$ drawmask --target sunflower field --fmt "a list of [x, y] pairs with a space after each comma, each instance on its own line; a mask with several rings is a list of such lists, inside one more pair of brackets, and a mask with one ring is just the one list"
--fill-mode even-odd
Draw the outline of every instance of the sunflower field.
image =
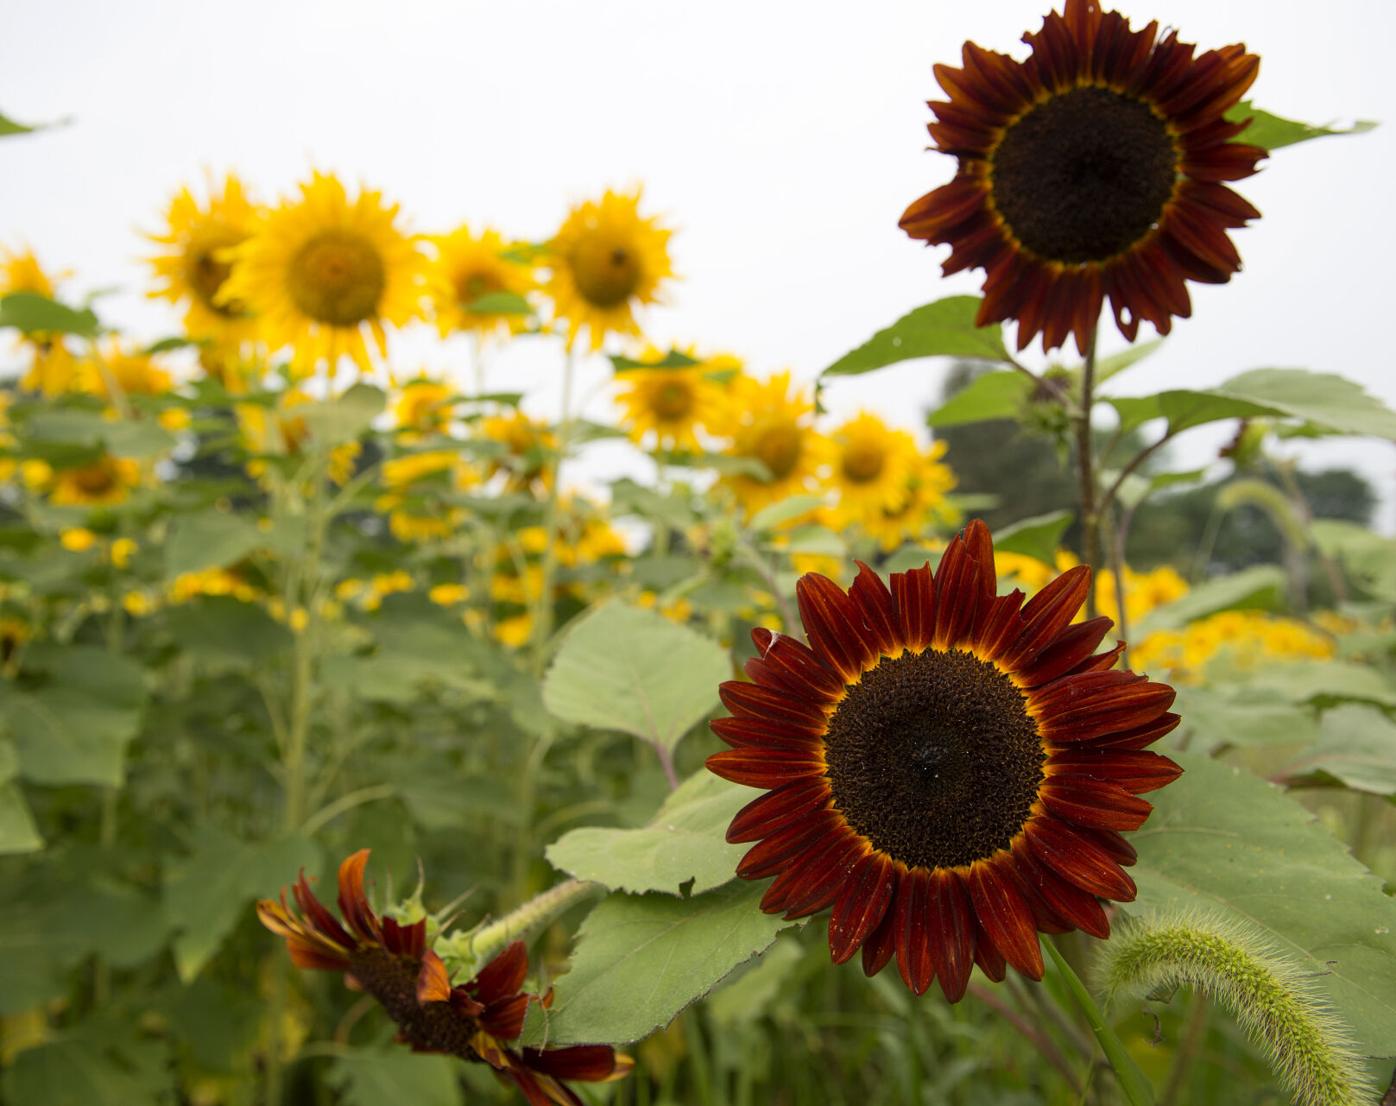
[[[900, 231], [930, 246], [943, 274], [973, 273], [979, 294], [939, 294], [809, 371], [759, 370], [720, 345], [652, 341], [647, 320], [676, 296], [675, 221], [639, 186], [599, 187], [538, 239], [475, 223], [424, 228], [394, 197], [323, 165], [277, 196], [237, 171], [207, 171], [151, 200], [138, 250], [168, 332], [140, 333], [37, 243], [0, 241], [0, 1102], [7, 1106], [734, 1106], [823, 1104], [1376, 1106], [1396, 1098], [1396, 541], [1323, 504], [1285, 448], [1299, 438], [1396, 439], [1396, 413], [1341, 374], [1235, 366], [1208, 385], [1132, 395], [1118, 384], [1193, 312], [1189, 290], [1239, 273], [1247, 178], [1366, 130], [1292, 122], [1250, 101], [1260, 61], [1242, 45], [1196, 45], [1086, 0], [1063, 0], [1018, 47], [970, 42], [936, 67], [928, 130], [942, 183], [906, 205]], [[956, 370], [958, 387], [836, 417], [822, 400], [833, 384], [917, 359]], [[1203, 469], [1175, 463], [1176, 439], [1225, 426], [1229, 444]], [[546, 393], [516, 390], [503, 366], [520, 347], [549, 364]], [[0, 115], [0, 151], [47, 133]], [[1179, 506], [1209, 488], [1203, 530], [1184, 530]], [[402, 349], [444, 349], [451, 371], [421, 370]], [[1050, 475], [1066, 501], [1032, 490]], [[597, 461], [624, 453], [630, 476]]]

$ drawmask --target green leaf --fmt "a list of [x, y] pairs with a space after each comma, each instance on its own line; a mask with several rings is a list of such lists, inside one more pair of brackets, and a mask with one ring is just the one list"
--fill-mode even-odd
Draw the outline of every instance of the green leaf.
[[1336, 374], [1317, 373], [1296, 369], [1259, 369], [1244, 373], [1221, 384], [1214, 392], [1221, 395], [1267, 407], [1279, 413], [1327, 427], [1344, 433], [1396, 439], [1396, 413], [1367, 393], [1361, 385]]
[[1371, 666], [1336, 660], [1294, 660], [1258, 669], [1247, 683], [1247, 693], [1260, 698], [1269, 698], [1272, 702], [1309, 703], [1325, 706], [1347, 701], [1367, 702], [1396, 707], [1396, 687]]
[[275, 897], [281, 889], [293, 883], [301, 868], [315, 870], [319, 863], [319, 848], [306, 837], [292, 836], [255, 843], [233, 837], [209, 825], [198, 832], [191, 854], [166, 884], [164, 900], [165, 913], [171, 928], [179, 932], [174, 944], [175, 961], [180, 980], [188, 982], [195, 978], [257, 897]]
[[344, 1097], [345, 1106], [460, 1106], [463, 1100], [458, 1078], [461, 1061], [447, 1055], [415, 1053], [401, 1047], [356, 1049], [338, 1054], [330, 1067], [328, 1080]]
[[[1209, 470], [1205, 467], [1193, 470], [1155, 473], [1146, 476], [1131, 472], [1122, 482], [1116, 496], [1117, 501], [1126, 508], [1137, 507], [1156, 491], [1197, 482], [1204, 478]], [[1104, 472], [1101, 477], [1108, 486], [1113, 481], [1116, 472]]]
[[798, 941], [783, 935], [767, 950], [734, 974], [735, 978], [709, 997], [705, 1005], [706, 1011], [716, 1025], [724, 1029], [750, 1025], [760, 1018], [782, 993], [788, 993], [786, 982], [805, 954]]
[[1203, 582], [1178, 599], [1151, 611], [1134, 634], [1140, 638], [1153, 631], [1177, 629], [1191, 622], [1225, 610], [1275, 610], [1280, 604], [1286, 583], [1283, 571], [1276, 566], [1265, 565], [1249, 568], [1237, 573]]
[[1140, 856], [1132, 872], [1139, 886], [1138, 898], [1128, 911], [1208, 910], [1260, 931], [1283, 953], [1303, 962], [1305, 973], [1351, 1029], [1361, 1053], [1379, 1058], [1396, 1054], [1396, 901], [1384, 895], [1381, 881], [1354, 859], [1345, 845], [1318, 825], [1313, 815], [1274, 786], [1232, 766], [1187, 754], [1173, 754], [1186, 769], [1181, 779], [1150, 797], [1156, 808], [1145, 827], [1130, 837]]
[[11, 854], [37, 851], [43, 847], [43, 842], [16, 778], [19, 771], [19, 759], [11, 741], [0, 737], [0, 854]]
[[824, 370], [820, 377], [860, 374], [910, 359], [933, 356], [948, 356], [1006, 362], [1010, 359], [1003, 342], [1001, 325], [976, 326], [975, 319], [981, 300], [972, 296], [952, 296], [914, 309]]
[[1396, 725], [1382, 711], [1363, 705], [1341, 705], [1322, 714], [1318, 739], [1313, 746], [1284, 768], [1286, 776], [1333, 780], [1348, 788], [1390, 798], [1396, 797]]
[[677, 350], [671, 350], [657, 360], [638, 360], [620, 355], [611, 355], [610, 359], [615, 372], [627, 372], [640, 370], [669, 369], [691, 367], [702, 363], [692, 357]]
[[13, 292], [0, 298], [0, 328], [13, 327], [25, 333], [66, 334], [89, 338], [95, 337], [101, 329], [97, 317], [90, 309], [73, 308], [35, 292]]
[[263, 543], [263, 538], [254, 521], [246, 516], [210, 509], [183, 515], [175, 519], [165, 546], [165, 576], [169, 581], [183, 574], [209, 568], [222, 567], [239, 562]]
[[736, 864], [748, 846], [727, 844], [723, 835], [736, 813], [759, 793], [724, 781], [702, 769], [670, 794], [648, 826], [632, 829], [588, 827], [571, 830], [547, 848], [545, 856], [557, 868], [585, 880], [599, 882], [611, 890], [697, 895], [735, 879]]
[[597, 728], [623, 731], [669, 750], [718, 703], [717, 685], [732, 675], [727, 653], [717, 643], [652, 611], [613, 602], [602, 605], [573, 622], [542, 685], [545, 706], [556, 718]]
[[293, 637], [288, 628], [271, 617], [260, 604], [244, 602], [232, 596], [201, 596], [169, 608], [162, 613], [166, 626], [186, 654], [215, 670], [250, 668], [259, 664], [272, 665], [291, 648]]
[[933, 428], [951, 427], [983, 421], [1017, 417], [1032, 391], [1033, 385], [1029, 379], [1016, 371], [1007, 370], [984, 373], [977, 376], [964, 388], [954, 394], [927, 416], [927, 425]]
[[0, 1081], [4, 1101], [27, 1106], [161, 1106], [173, 1100], [167, 1045], [161, 1041], [135, 1036], [139, 1031], [135, 1024], [120, 1025], [110, 1018], [99, 1022], [83, 1024], [53, 1040], [19, 1053]]
[[705, 996], [735, 969], [770, 946], [779, 931], [793, 924], [758, 909], [765, 885], [737, 882], [688, 900], [657, 894], [634, 896], [614, 893], [601, 902], [582, 923], [570, 971], [555, 982], [555, 1002], [547, 1017], [532, 1009], [522, 1038], [527, 1044], [620, 1043], [636, 1041], [670, 1022], [684, 1008]]
[[769, 505], [756, 513], [751, 519], [749, 525], [750, 529], [759, 533], [774, 530], [786, 523], [803, 517], [818, 509], [825, 502], [823, 497], [811, 495], [797, 495]]
[[334, 446], [356, 439], [370, 427], [373, 421], [384, 409], [386, 402], [385, 392], [375, 387], [360, 383], [352, 386], [341, 395], [335, 398], [297, 407], [295, 413], [304, 420], [314, 438], [323, 445]]
[[1021, 520], [1004, 529], [994, 536], [995, 551], [1015, 553], [1031, 557], [1048, 565], [1054, 565], [1056, 551], [1060, 548], [1062, 536], [1074, 517], [1071, 511], [1063, 510]]
[[1378, 125], [1375, 121], [1359, 120], [1346, 128], [1316, 125], [1285, 119], [1257, 108], [1251, 101], [1241, 101], [1226, 113], [1226, 118], [1234, 123], [1249, 119], [1249, 125], [1234, 141], [1261, 146], [1269, 151], [1312, 139], [1326, 136], [1359, 134], [1372, 130]]
[[1396, 603], [1396, 541], [1377, 534], [1358, 524], [1328, 519], [1316, 519], [1309, 524], [1308, 532], [1320, 549], [1328, 556], [1337, 558], [1356, 583], [1371, 596]]
[[16, 692], [0, 684], [0, 712], [17, 750], [21, 775], [32, 782], [49, 785], [94, 784], [120, 788], [124, 780], [124, 754], [127, 743], [137, 734], [146, 697], [143, 668], [126, 656], [91, 646], [44, 646], [33, 646], [26, 655], [27, 666], [47, 674], [49, 682], [29, 692]]
[[485, 295], [471, 302], [466, 309], [470, 313], [480, 315], [524, 316], [533, 314], [533, 308], [525, 297], [516, 293], [504, 291], [497, 291]]
[[1245, 684], [1225, 692], [1215, 687], [1179, 687], [1175, 710], [1182, 718], [1190, 750], [1209, 753], [1224, 747], [1306, 742], [1316, 739], [1319, 727], [1311, 710], [1296, 703], [1278, 702], [1271, 696], [1253, 691]]
[[40, 128], [35, 126], [22, 124], [0, 113], [0, 137], [31, 133]]
[[841, 535], [825, 526], [814, 524], [807, 524], [792, 529], [781, 535], [780, 539], [761, 543], [761, 548], [772, 553], [793, 555], [800, 554], [841, 558], [847, 554], [847, 546]]
[[163, 353], [186, 348], [199, 346], [200, 342], [178, 335], [167, 337], [156, 341], [146, 346], [143, 352], [146, 356], [153, 356]]
[[1098, 359], [1095, 368], [1095, 382], [1098, 386], [1154, 353], [1162, 346], [1162, 339], [1158, 339], [1131, 345], [1119, 353]]

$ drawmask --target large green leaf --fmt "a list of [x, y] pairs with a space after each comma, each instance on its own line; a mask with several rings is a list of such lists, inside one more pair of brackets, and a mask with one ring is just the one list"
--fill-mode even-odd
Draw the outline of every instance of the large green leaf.
[[1141, 639], [1145, 634], [1159, 630], [1180, 628], [1188, 623], [1225, 610], [1239, 609], [1252, 610], [1273, 610], [1278, 606], [1284, 590], [1285, 578], [1282, 570], [1274, 566], [1263, 565], [1250, 568], [1234, 574], [1205, 581], [1177, 600], [1152, 610], [1134, 634]]
[[1074, 517], [1071, 511], [1063, 510], [1020, 520], [994, 535], [995, 551], [1021, 554], [1051, 565], [1055, 563], [1055, 554], [1061, 543], [1062, 536]]
[[1231, 685], [1224, 690], [1220, 687], [1179, 687], [1175, 711], [1181, 716], [1183, 731], [1188, 737], [1188, 749], [1199, 752], [1211, 752], [1223, 747], [1282, 744], [1302, 744], [1318, 738], [1318, 724], [1311, 709], [1296, 703], [1275, 700], [1274, 696], [1253, 691], [1246, 685]]
[[793, 924], [758, 909], [764, 886], [737, 882], [688, 900], [660, 894], [639, 895], [611, 894], [583, 921], [570, 971], [556, 982], [554, 1005], [546, 1017], [533, 1009], [525, 1026], [524, 1041], [531, 1044], [616, 1043], [636, 1041], [668, 1023], [683, 1009], [704, 996], [739, 966], [771, 945], [779, 931]]
[[533, 313], [533, 308], [525, 297], [516, 293], [504, 291], [490, 293], [471, 302], [467, 309], [473, 315], [527, 316]]
[[197, 835], [191, 854], [165, 885], [164, 907], [170, 927], [179, 933], [174, 943], [175, 963], [180, 978], [187, 982], [197, 976], [256, 898], [275, 897], [280, 890], [293, 882], [301, 868], [315, 870], [320, 860], [317, 845], [303, 837], [295, 836], [250, 843], [208, 826]]
[[809, 515], [825, 503], [824, 497], [809, 495], [796, 495], [769, 505], [752, 516], [749, 525], [753, 531], [762, 532], [774, 530], [785, 524]]
[[1396, 796], [1396, 725], [1384, 712], [1365, 705], [1347, 704], [1330, 709], [1322, 715], [1317, 741], [1284, 769], [1285, 775], [1333, 780], [1348, 788], [1390, 798]]
[[649, 825], [634, 829], [586, 827], [570, 831], [546, 849], [546, 857], [554, 866], [581, 879], [598, 882], [612, 890], [700, 894], [734, 879], [736, 865], [747, 846], [726, 844], [724, 834], [734, 815], [761, 792], [726, 782], [702, 769], [672, 792]]
[[370, 427], [373, 421], [384, 409], [387, 397], [383, 391], [370, 385], [360, 383], [354, 385], [337, 397], [297, 407], [294, 414], [303, 418], [311, 433], [321, 445], [332, 446], [355, 439]]
[[1358, 524], [1328, 519], [1317, 519], [1310, 523], [1308, 531], [1319, 548], [1330, 557], [1336, 557], [1361, 588], [1372, 596], [1396, 603], [1396, 541], [1376, 533]]
[[1380, 401], [1368, 394], [1361, 385], [1336, 374], [1318, 373], [1296, 369], [1258, 369], [1244, 373], [1221, 384], [1214, 391], [1220, 395], [1270, 408], [1279, 413], [1345, 433], [1396, 439], [1396, 414]]
[[64, 1031], [60, 1037], [19, 1053], [0, 1081], [4, 1102], [32, 1106], [161, 1106], [174, 1100], [167, 1043], [141, 1034], [135, 1022], [123, 1024], [111, 1017]]
[[12, 742], [0, 737], [0, 854], [32, 852], [42, 848], [44, 844], [16, 778], [19, 772], [19, 759]]
[[983, 421], [1018, 417], [1033, 388], [1032, 382], [1021, 373], [1010, 370], [982, 373], [935, 409], [927, 416], [927, 424], [933, 428], [951, 427]]
[[1396, 1056], [1396, 902], [1383, 893], [1382, 883], [1316, 822], [1313, 815], [1276, 787], [1233, 766], [1191, 755], [1176, 755], [1186, 772], [1180, 779], [1151, 797], [1156, 808], [1145, 827], [1130, 838], [1140, 854], [1134, 873], [1140, 895], [1129, 911], [1209, 910], [1262, 931], [1282, 952], [1302, 962], [1313, 984], [1351, 1028], [1360, 1051], [1371, 1056]]
[[166, 625], [184, 653], [214, 670], [250, 668], [257, 665], [272, 665], [289, 650], [293, 639], [286, 626], [272, 618], [261, 604], [245, 602], [231, 596], [200, 596], [188, 602], [169, 607], [163, 614]]
[[1373, 129], [1378, 125], [1375, 121], [1357, 120], [1349, 127], [1342, 128], [1304, 123], [1283, 118], [1258, 108], [1250, 101], [1241, 101], [1226, 113], [1227, 119], [1236, 122], [1249, 120], [1249, 126], [1234, 140], [1273, 150], [1312, 139], [1326, 136], [1359, 134]]
[[13, 327], [25, 333], [68, 334], [91, 338], [96, 336], [100, 328], [97, 317], [90, 309], [70, 307], [38, 293], [19, 291], [0, 297], [0, 328]]
[[414, 1053], [401, 1047], [348, 1050], [336, 1056], [330, 1068], [329, 1081], [344, 1097], [345, 1106], [458, 1106], [463, 1101], [458, 1079], [459, 1060], [447, 1055]]
[[146, 697], [143, 668], [126, 656], [90, 646], [39, 646], [32, 647], [26, 657], [27, 666], [46, 673], [48, 682], [29, 692], [17, 692], [0, 683], [0, 715], [14, 742], [22, 777], [46, 785], [95, 784], [116, 787], [123, 785], [125, 747], [138, 731]]
[[243, 515], [210, 509], [183, 515], [175, 520], [165, 546], [165, 570], [167, 579], [172, 579], [184, 573], [230, 565], [242, 559], [262, 544], [262, 539], [254, 520]]
[[543, 698], [548, 711], [565, 721], [629, 733], [669, 750], [718, 703], [717, 685], [732, 674], [726, 650], [711, 640], [654, 612], [618, 603], [606, 603], [572, 624], [544, 681]]
[[1396, 708], [1396, 687], [1377, 670], [1367, 665], [1335, 660], [1295, 660], [1263, 667], [1251, 674], [1246, 685], [1246, 693], [1257, 698], [1268, 698], [1271, 702], [1309, 703], [1322, 707], [1344, 702], [1368, 702]]
[[910, 359], [933, 356], [949, 356], [1005, 362], [1009, 360], [999, 325], [975, 326], [975, 318], [981, 300], [972, 296], [953, 296], [916, 308], [825, 369], [822, 376], [859, 374]]

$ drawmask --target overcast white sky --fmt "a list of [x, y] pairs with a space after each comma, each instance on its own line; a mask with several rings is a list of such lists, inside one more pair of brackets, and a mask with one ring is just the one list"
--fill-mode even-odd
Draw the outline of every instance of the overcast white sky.
[[[446, 230], [465, 218], [530, 240], [548, 237], [570, 204], [608, 186], [644, 182], [648, 207], [675, 225], [674, 256], [683, 280], [647, 321], [655, 339], [737, 352], [757, 374], [787, 367], [808, 378], [911, 307], [953, 293], [978, 291], [978, 273], [941, 280], [936, 251], [907, 239], [895, 225], [905, 204], [950, 176], [952, 160], [924, 151], [934, 61], [956, 62], [964, 38], [1021, 56], [1020, 34], [1039, 25], [1048, 0], [889, 0], [857, 5], [791, 0], [524, 2], [419, 0], [47, 1], [0, 0], [0, 111], [27, 122], [72, 116], [70, 127], [0, 143], [0, 243], [33, 245], [50, 264], [78, 271], [78, 290], [114, 285], [128, 290], [105, 301], [105, 316], [145, 338], [170, 333], [175, 316], [142, 297], [141, 228], [155, 227], [170, 192], [208, 167], [240, 171], [265, 199], [292, 187], [314, 164], [385, 189], [420, 231]], [[1387, 125], [1364, 137], [1327, 139], [1278, 152], [1261, 174], [1239, 186], [1265, 217], [1236, 237], [1247, 267], [1228, 287], [1194, 289], [1194, 319], [1178, 323], [1163, 350], [1117, 382], [1123, 393], [1205, 385], [1255, 366], [1291, 366], [1343, 372], [1395, 407], [1396, 378], [1383, 326], [1392, 318], [1396, 232], [1390, 203], [1396, 167], [1396, 88], [1390, 73], [1396, 18], [1393, 0], [1122, 0], [1117, 6], [1138, 24], [1157, 17], [1206, 49], [1241, 40], [1264, 58], [1253, 98], [1268, 110], [1313, 121], [1377, 118]], [[924, 360], [833, 385], [826, 400], [838, 415], [867, 405], [909, 428], [939, 392], [945, 364]], [[1372, 441], [1304, 446], [1308, 464], [1356, 464], [1383, 493], [1382, 529], [1396, 528], [1396, 447]], [[546, 343], [520, 343], [492, 365], [491, 387], [535, 390], [529, 405], [548, 411], [557, 359]], [[410, 335], [396, 347], [398, 367], [459, 371], [464, 348]], [[1177, 459], [1199, 465], [1227, 433], [1199, 429], [1183, 440]], [[595, 463], [611, 472], [629, 462], [615, 451]], [[587, 365], [587, 382], [600, 383], [607, 367]]]

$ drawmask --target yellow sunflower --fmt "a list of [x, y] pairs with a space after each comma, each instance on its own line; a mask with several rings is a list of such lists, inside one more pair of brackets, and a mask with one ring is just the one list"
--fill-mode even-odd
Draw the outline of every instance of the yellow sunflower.
[[916, 451], [905, 474], [904, 496], [898, 506], [864, 514], [859, 521], [865, 532], [877, 541], [882, 550], [890, 552], [911, 541], [923, 541], [936, 526], [952, 526], [960, 521], [960, 513], [947, 496], [955, 486], [956, 478], [950, 467], [941, 462], [948, 446], [942, 441], [935, 441], [926, 452]]
[[[301, 457], [310, 443], [310, 431], [305, 419], [292, 413], [296, 407], [312, 402], [311, 397], [297, 388], [281, 393], [274, 408], [248, 403], [238, 404], [235, 409], [244, 448], [254, 456], [245, 467], [249, 475], [260, 479], [267, 471], [266, 456]], [[361, 447], [358, 441], [350, 441], [335, 447], [330, 453], [326, 473], [334, 483], [343, 485], [352, 476]]]
[[[622, 420], [630, 437], [640, 445], [651, 441], [661, 449], [701, 450], [700, 432], [707, 431], [721, 419], [724, 388], [711, 362], [704, 361], [693, 365], [673, 368], [647, 368], [630, 370], [617, 378], [622, 388], [616, 398], [623, 411]], [[641, 357], [640, 361], [651, 362], [661, 361], [664, 354], [650, 346]]]
[[591, 350], [600, 350], [607, 334], [639, 335], [633, 308], [660, 301], [660, 283], [673, 276], [668, 246], [672, 231], [661, 227], [656, 218], [639, 215], [640, 189], [628, 195], [607, 190], [599, 201], [586, 201], [573, 208], [548, 246], [550, 273], [547, 289], [558, 318], [566, 321], [568, 349], [573, 347], [583, 326], [588, 329]]
[[111, 506], [124, 502], [132, 491], [140, 482], [140, 467], [136, 461], [104, 454], [95, 460], [84, 465], [58, 469], [51, 476], [48, 491], [50, 502], [57, 506]]
[[114, 398], [111, 388], [113, 384], [125, 396], [152, 396], [167, 393], [173, 386], [173, 379], [170, 373], [158, 366], [153, 358], [113, 337], [104, 341], [92, 358], [83, 361], [81, 365], [81, 385], [83, 390], [112, 402]]
[[385, 461], [381, 469], [385, 492], [376, 500], [375, 509], [388, 515], [389, 530], [401, 542], [420, 542], [445, 539], [453, 533], [465, 516], [459, 507], [433, 502], [432, 492], [445, 487], [457, 492], [464, 491], [478, 483], [478, 474], [459, 453], [451, 450], [434, 450], [411, 454]]
[[901, 509], [909, 494], [909, 476], [917, 455], [916, 442], [909, 432], [894, 429], [877, 416], [864, 410], [831, 432], [832, 454], [828, 483], [837, 494], [833, 518], [838, 527], [858, 524]]
[[528, 326], [527, 314], [474, 310], [473, 306], [486, 297], [502, 293], [524, 297], [536, 287], [532, 266], [505, 255], [523, 245], [506, 241], [498, 231], [486, 227], [477, 235], [465, 224], [449, 234], [432, 238], [438, 252], [429, 274], [429, 292], [437, 325], [443, 337], [458, 331], [470, 332], [484, 338], [519, 332]]
[[813, 429], [815, 407], [808, 390], [794, 387], [789, 371], [784, 371], [762, 382], [744, 375], [732, 381], [721, 426], [721, 435], [731, 440], [724, 452], [730, 457], [760, 462], [769, 476], [729, 472], [720, 482], [731, 491], [748, 515], [783, 499], [809, 491], [828, 451], [828, 442]]
[[386, 325], [401, 326], [420, 314], [421, 279], [425, 262], [414, 241], [397, 226], [398, 206], [386, 204], [380, 192], [361, 187], [352, 201], [337, 176], [316, 172], [300, 188], [300, 196], [267, 213], [250, 239], [226, 252], [234, 267], [214, 299], [223, 306], [241, 305], [255, 316], [260, 334], [272, 348], [292, 347], [300, 375], [307, 375], [323, 362], [331, 368], [345, 355], [365, 372], [373, 371], [366, 338], [371, 337], [379, 356], [386, 356]]
[[515, 410], [508, 414], [488, 417], [480, 423], [480, 436], [504, 447], [503, 455], [491, 461], [486, 472], [487, 479], [501, 472], [506, 474], [506, 487], [512, 491], [545, 490], [551, 483], [552, 468], [548, 463], [557, 446], [557, 438], [548, 423], [531, 418], [521, 411]]
[[414, 440], [424, 436], [446, 433], [452, 420], [452, 409], [449, 402], [455, 394], [455, 390], [444, 383], [420, 376], [404, 385], [394, 400], [392, 411], [395, 424], [403, 440]]
[[219, 296], [232, 270], [227, 251], [245, 242], [255, 230], [260, 213], [237, 176], [229, 172], [219, 186], [211, 175], [207, 179], [207, 202], [201, 204], [188, 186], [181, 188], [168, 205], [163, 233], [147, 235], [150, 241], [169, 248], [165, 252], [147, 258], [158, 282], [148, 296], [186, 305], [184, 326], [191, 340], [233, 344], [253, 337], [253, 323], [244, 305], [235, 299], [221, 300]]
[[[21, 387], [51, 397], [74, 390], [79, 382], [77, 362], [65, 345], [60, 335], [33, 333], [20, 338], [20, 347], [30, 355], [29, 367], [21, 381]], [[56, 285], [66, 273], [51, 275], [45, 270], [32, 249], [10, 250], [0, 247], [0, 296], [21, 292], [29, 292], [52, 299], [56, 297]]]

